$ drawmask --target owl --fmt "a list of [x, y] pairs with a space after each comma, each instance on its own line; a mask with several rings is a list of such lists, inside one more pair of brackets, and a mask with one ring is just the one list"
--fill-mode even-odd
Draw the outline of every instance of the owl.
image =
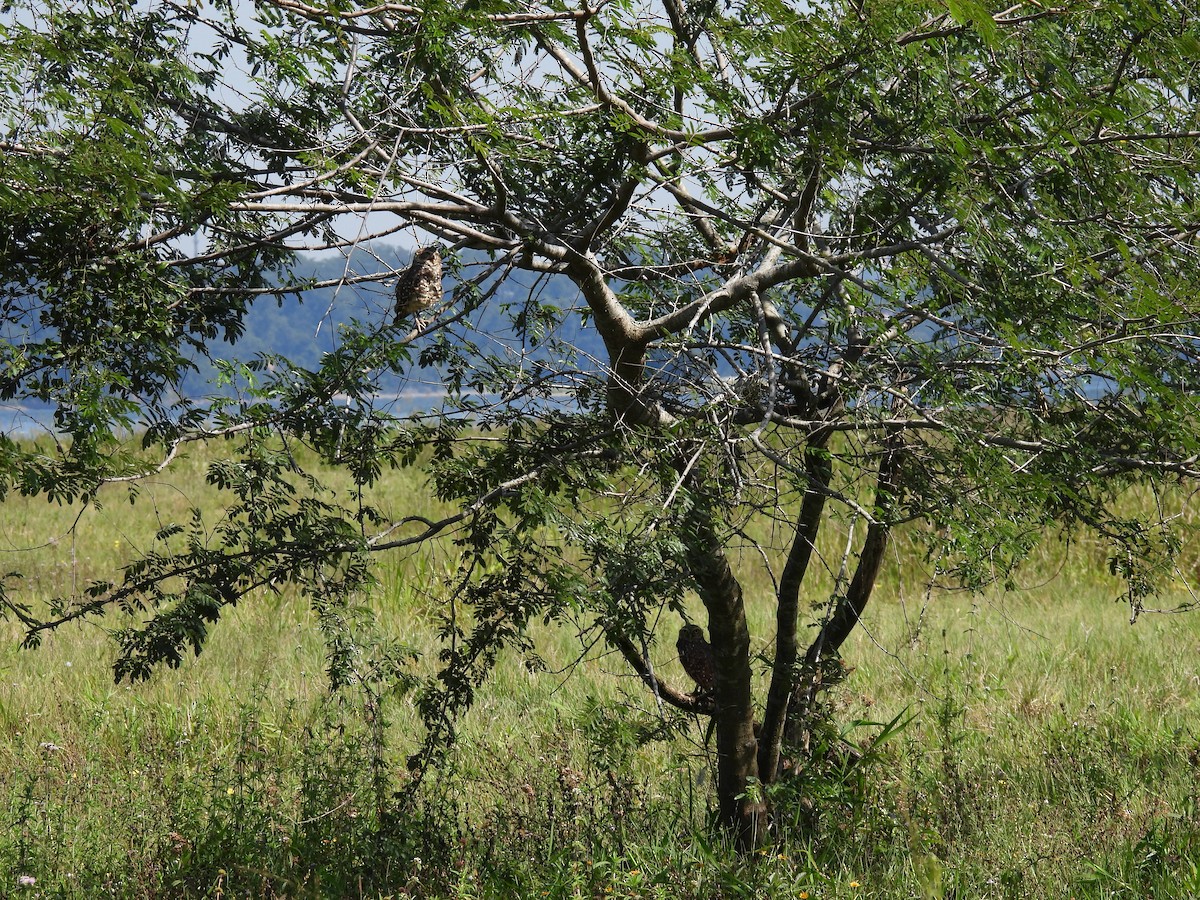
[[705, 638], [703, 629], [693, 624], [685, 624], [680, 630], [676, 645], [680, 661], [685, 671], [696, 683], [700, 692], [711, 693], [715, 685], [715, 665], [711, 646]]
[[408, 268], [399, 276], [396, 287], [395, 323], [398, 323], [407, 316], [418, 313], [435, 305], [442, 299], [442, 267], [440, 249], [435, 245], [418, 250]]

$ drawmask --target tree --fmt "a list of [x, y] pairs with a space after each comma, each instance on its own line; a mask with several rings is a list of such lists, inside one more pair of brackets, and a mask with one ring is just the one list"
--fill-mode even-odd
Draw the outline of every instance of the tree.
[[[865, 610], [893, 531], [903, 525], [926, 545], [940, 575], [971, 587], [1006, 578], [1044, 535], [1089, 530], [1106, 541], [1135, 613], [1169, 570], [1180, 538], [1171, 520], [1122, 518], [1110, 501], [1130, 484], [1190, 481], [1197, 475], [1198, 121], [1194, 93], [1200, 30], [1192, 4], [911, 2], [486, 3], [364, 6], [261, 0], [253, 8], [168, 2], [148, 9], [117, 0], [101, 9], [33, 3], [3, 25], [3, 397], [54, 401], [60, 438], [52, 452], [3, 438], [0, 489], [89, 501], [113, 481], [135, 486], [192, 441], [227, 439], [234, 450], [208, 477], [229, 499], [220, 524], [171, 523], [155, 549], [106, 581], [40, 611], [5, 595], [33, 643], [58, 624], [118, 607], [143, 616], [121, 635], [116, 677], [138, 678], [200, 646], [224, 608], [258, 586], [294, 580], [331, 630], [331, 673], [346, 673], [335, 624], [348, 597], [369, 587], [372, 558], [450, 534], [463, 553], [460, 586], [448, 603], [441, 675], [424, 700], [431, 749], [447, 736], [503, 646], [529, 650], [529, 622], [568, 623], [617, 649], [661, 704], [713, 717], [719, 817], [745, 848], [762, 841], [770, 813], [760, 787], [780, 778], [783, 749], [798, 740], [812, 695]], [[203, 397], [180, 396], [181, 379], [221, 334], [236, 335], [251, 299], [311, 289], [291, 268], [297, 249], [338, 249], [350, 260], [345, 284], [386, 286], [398, 269], [370, 249], [406, 229], [446, 259], [448, 301], [416, 326], [389, 313], [354, 323], [316, 370], [265, 359], [221, 367], [226, 386]], [[703, 604], [715, 678], [711, 693], [662, 680], [653, 663], [673, 657], [674, 627], [691, 591]], [[438, 522], [371, 505], [369, 488], [395, 466], [421, 465], [457, 513]], [[432, 420], [396, 421], [380, 390], [418, 366], [437, 372], [447, 391], [446, 410]], [[837, 515], [866, 526], [841, 559], [821, 560], [837, 577], [829, 597], [811, 596], [818, 532]], [[747, 602], [772, 606], [774, 629], [767, 695], [755, 699]], [[340, 496], [307, 478], [288, 447], [301, 441], [353, 474], [355, 489]], [[768, 567], [774, 596], [744, 596], [745, 570]], [[503, 284], [525, 272], [520, 299], [496, 308]], [[498, 319], [508, 321], [508, 343], [492, 351]], [[570, 303], [547, 299], [569, 282]]]

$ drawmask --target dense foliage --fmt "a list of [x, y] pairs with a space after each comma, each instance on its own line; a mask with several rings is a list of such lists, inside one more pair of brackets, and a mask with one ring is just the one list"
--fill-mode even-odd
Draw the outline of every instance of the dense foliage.
[[[120, 607], [138, 618], [121, 633], [117, 675], [138, 678], [200, 646], [225, 607], [259, 587], [300, 584], [328, 632], [334, 681], [365, 676], [345, 622], [379, 555], [452, 535], [462, 564], [445, 597], [441, 672], [422, 697], [433, 752], [506, 645], [536, 658], [529, 623], [558, 623], [617, 648], [661, 703], [714, 718], [720, 817], [748, 845], [762, 839], [767, 811], [757, 784], [776, 781], [783, 756], [803, 751], [817, 691], [841, 675], [836, 651], [863, 614], [894, 527], [912, 522], [939, 577], [974, 587], [1004, 578], [1051, 529], [1099, 534], [1135, 612], [1173, 566], [1179, 522], [1119, 515], [1112, 499], [1133, 481], [1190, 481], [1197, 473], [1197, 60], [1200, 32], [1193, 3], [991, 4], [968, 2], [697, 3], [324, 5], [264, 0], [255, 4], [16, 5], [2, 27], [2, 398], [56, 403], [54, 449], [0, 439], [0, 490], [91, 500], [105, 483], [137, 485], [193, 441], [226, 439], [232, 451], [208, 476], [227, 499], [219, 520], [167, 521], [138, 561], [44, 610], [29, 607], [10, 578], [5, 602], [34, 642], [55, 625]], [[317, 367], [271, 358], [219, 364], [219, 390], [185, 397], [183, 376], [224, 337], [237, 335], [251, 299], [312, 287], [291, 270], [296, 249], [341, 249], [344, 291], [388, 283], [397, 260], [377, 257], [381, 239], [403, 232], [419, 243], [441, 242], [451, 290], [430, 317], [393, 322], [386, 301], [348, 324]], [[695, 596], [704, 608], [716, 677], [711, 693], [668, 684], [654, 672]], [[371, 487], [393, 466], [421, 465], [456, 513], [440, 519], [374, 504]], [[391, 416], [387, 389], [421, 370], [437, 373], [447, 397], [439, 414], [406, 422]], [[768, 692], [755, 700], [746, 603], [771, 603], [776, 613]], [[296, 463], [300, 442], [351, 474], [350, 490], [330, 490]], [[769, 567], [774, 596], [746, 598], [732, 549], [752, 545], [737, 565]], [[861, 525], [845, 549], [830, 556], [818, 536], [831, 516]], [[373, 657], [374, 673], [403, 671], [408, 649], [388, 646]], [[518, 302], [499, 299], [498, 285], [518, 270], [533, 274]], [[580, 326], [600, 337], [602, 354], [578, 340]], [[498, 307], [512, 339], [496, 342]], [[813, 597], [820, 568], [833, 587]]]

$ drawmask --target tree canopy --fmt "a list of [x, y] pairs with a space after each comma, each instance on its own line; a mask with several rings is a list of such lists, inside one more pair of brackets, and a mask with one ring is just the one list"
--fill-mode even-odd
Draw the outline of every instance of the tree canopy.
[[[503, 646], [528, 649], [530, 621], [558, 622], [617, 649], [660, 703], [714, 717], [720, 817], [748, 843], [761, 839], [766, 812], [753, 784], [774, 781], [823, 669], [863, 614], [893, 529], [903, 524], [925, 544], [938, 576], [972, 587], [1005, 579], [1045, 535], [1086, 530], [1103, 538], [1135, 612], [1170, 572], [1181, 536], [1167, 517], [1130, 518], [1112, 500], [1133, 482], [1192, 482], [1198, 473], [1197, 360], [1200, 17], [1192, 3], [895, 2], [663, 2], [324, 4], [296, 0], [11, 5], [0, 28], [1, 399], [53, 402], [57, 437], [48, 446], [0, 436], [0, 491], [93, 502], [106, 484], [138, 485], [192, 441], [227, 440], [232, 453], [208, 475], [227, 500], [219, 521], [169, 522], [139, 560], [45, 610], [30, 608], [11, 578], [3, 601], [34, 642], [55, 625], [118, 608], [138, 614], [121, 636], [116, 676], [138, 678], [196, 648], [227, 605], [263, 585], [299, 584], [326, 625], [370, 582], [373, 559], [449, 535], [462, 553], [457, 589], [447, 598], [441, 675], [423, 696], [431, 749], [447, 736]], [[182, 390], [186, 374], [239, 334], [252, 301], [331, 286], [298, 275], [298, 251], [337, 250], [347, 260], [337, 289], [368, 300], [316, 367], [268, 357], [215, 364], [221, 382], [200, 395]], [[381, 248], [398, 238], [443, 249], [446, 301], [420, 320], [392, 321], [388, 291], [403, 262]], [[711, 693], [669, 684], [654, 674], [693, 595], [704, 608], [716, 679]], [[420, 466], [457, 513], [438, 521], [371, 504], [371, 486], [396, 466]], [[418, 368], [436, 374], [447, 394], [440, 414], [406, 421], [391, 414], [385, 394]], [[837, 577], [825, 596], [811, 591], [817, 534], [832, 516], [863, 524], [843, 556], [816, 561]], [[773, 609], [769, 690], [755, 699], [748, 603]], [[353, 489], [339, 493], [310, 478], [288, 448], [302, 442], [353, 475]], [[774, 595], [744, 597], [739, 566], [768, 568]], [[331, 672], [346, 668], [331, 624]]]

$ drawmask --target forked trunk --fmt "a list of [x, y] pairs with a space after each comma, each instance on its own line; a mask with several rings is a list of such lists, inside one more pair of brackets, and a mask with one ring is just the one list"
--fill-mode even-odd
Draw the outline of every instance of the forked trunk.
[[[779, 714], [782, 710], [783, 743], [801, 747], [805, 742], [802, 737], [808, 727], [815, 695], [822, 685], [822, 662], [835, 655], [858, 623], [874, 589], [891, 533], [891, 513], [898, 489], [897, 468], [902, 448], [894, 436], [890, 436], [880, 457], [874, 505], [875, 520], [869, 525], [852, 578], [799, 664], [795, 655], [795, 642], [785, 643], [795, 634], [797, 606], [793, 599], [799, 585], [784, 577], [780, 589], [776, 664], [764, 731], [778, 741]], [[816, 535], [822, 501], [812, 493], [805, 496], [793, 551], [785, 571], [785, 577], [797, 559], [801, 579]], [[826, 479], [814, 478], [814, 484], [822, 487], [828, 483], [828, 469], [818, 466], [812, 469]], [[776, 763], [779, 757], [771, 752], [779, 743], [764, 746], [763, 758]], [[787, 702], [780, 703], [784, 690], [791, 692]]]

